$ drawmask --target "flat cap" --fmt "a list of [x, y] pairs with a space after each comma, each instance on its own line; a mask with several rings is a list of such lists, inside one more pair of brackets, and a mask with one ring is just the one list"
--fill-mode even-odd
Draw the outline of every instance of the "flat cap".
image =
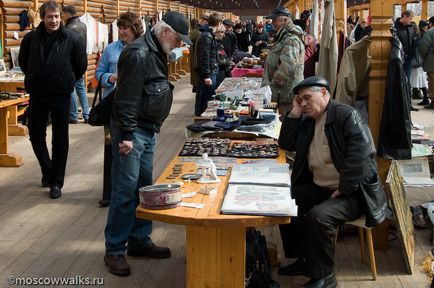
[[303, 88], [312, 87], [314, 86], [319, 87], [325, 87], [330, 93], [330, 87], [329, 83], [325, 78], [317, 76], [311, 76], [298, 83], [293, 89], [294, 94], [298, 94], [299, 90]]
[[264, 17], [267, 19], [274, 19], [280, 16], [286, 16], [290, 17], [291, 15], [287, 8], [283, 7], [284, 6], [279, 6], [273, 10], [271, 15]]
[[234, 23], [230, 20], [229, 19], [225, 19], [224, 21], [223, 19], [223, 24], [226, 25], [233, 27], [234, 27]]
[[172, 11], [168, 11], [162, 18], [162, 20], [170, 26], [171, 26], [173, 30], [177, 32], [183, 42], [189, 45], [192, 45], [192, 41], [188, 38], [189, 26], [187, 20], [184, 15], [178, 12]]

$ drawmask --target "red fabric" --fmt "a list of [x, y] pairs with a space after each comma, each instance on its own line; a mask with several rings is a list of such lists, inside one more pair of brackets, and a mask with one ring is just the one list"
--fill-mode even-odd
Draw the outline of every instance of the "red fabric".
[[241, 77], [249, 75], [247, 76], [260, 77], [258, 78], [262, 77], [263, 71], [264, 71], [263, 68], [251, 69], [243, 68], [239, 68], [235, 67], [231, 72], [231, 76], [234, 77]]

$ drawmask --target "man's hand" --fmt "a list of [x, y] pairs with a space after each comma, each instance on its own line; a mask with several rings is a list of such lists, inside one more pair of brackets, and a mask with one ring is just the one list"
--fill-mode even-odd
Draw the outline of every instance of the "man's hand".
[[212, 79], [211, 78], [208, 78], [204, 79], [204, 81], [205, 85], [210, 86], [212, 85]]
[[120, 143], [119, 144], [119, 153], [122, 155], [126, 155], [130, 153], [132, 151], [133, 147], [133, 143], [132, 141], [128, 141], [124, 140]]
[[108, 81], [112, 83], [115, 83], [117, 80], [117, 74], [111, 74], [109, 77]]
[[300, 102], [301, 104], [300, 98], [297, 96], [295, 96], [293, 100], [293, 107], [290, 113], [290, 116], [294, 118], [300, 118], [302, 115], [303, 111]]
[[333, 194], [329, 197], [331, 198], [335, 198], [343, 194], [337, 189], [332, 193]]

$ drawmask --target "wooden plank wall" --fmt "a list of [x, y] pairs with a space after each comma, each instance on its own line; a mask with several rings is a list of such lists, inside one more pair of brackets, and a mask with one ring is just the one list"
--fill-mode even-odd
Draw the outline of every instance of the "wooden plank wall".
[[[102, 23], [111, 24], [117, 17], [119, 13], [130, 11], [144, 15], [148, 12], [153, 17], [157, 11], [166, 12], [169, 10], [176, 11], [183, 13], [189, 20], [194, 17], [198, 17], [198, 9], [193, 6], [189, 6], [184, 4], [180, 4], [180, 1], [160, 0], [87, 0], [87, 7], [84, 7], [85, 0], [57, 0], [65, 5], [72, 5], [76, 7], [78, 16], [80, 16], [84, 13], [86, 8], [88, 13]], [[11, 63], [10, 54], [10, 48], [19, 46], [24, 35], [30, 31], [30, 26], [24, 31], [19, 31], [19, 13], [33, 6], [34, 0], [0, 0], [0, 6], [2, 10], [3, 24], [3, 58], [9, 68]], [[97, 54], [88, 55], [88, 63], [87, 76], [88, 82], [92, 80], [95, 74], [97, 58]], [[38, 14], [39, 12], [39, 7], [47, 0], [38, 0]], [[14, 39], [14, 32], [18, 32], [18, 39]], [[224, 14], [228, 19], [228, 12]], [[211, 13], [214, 11], [206, 11]]]

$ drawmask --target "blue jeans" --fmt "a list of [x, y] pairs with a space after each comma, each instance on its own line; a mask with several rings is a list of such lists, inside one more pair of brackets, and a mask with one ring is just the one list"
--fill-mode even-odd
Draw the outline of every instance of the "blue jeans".
[[107, 223], [105, 230], [106, 245], [106, 255], [111, 255], [124, 254], [126, 249], [126, 244], [128, 241], [128, 249], [135, 250], [139, 250], [151, 243], [150, 235], [152, 231], [152, 221], [140, 219], [136, 218], [135, 213], [136, 208], [139, 203], [139, 199], [138, 188], [152, 184], [153, 158], [156, 135], [154, 131], [136, 128], [133, 135], [133, 149], [128, 155], [120, 155], [118, 145], [121, 140], [120, 130], [118, 129], [116, 121], [112, 120], [111, 131], [113, 152], [112, 173], [112, 190]]
[[76, 81], [75, 84], [75, 88], [73, 92], [71, 94], [70, 115], [70, 120], [77, 120], [78, 116], [78, 108], [76, 96], [77, 94], [83, 111], [83, 117], [86, 121], [89, 117], [89, 107], [88, 100], [86, 92], [84, 80], [84, 75], [83, 77]]

